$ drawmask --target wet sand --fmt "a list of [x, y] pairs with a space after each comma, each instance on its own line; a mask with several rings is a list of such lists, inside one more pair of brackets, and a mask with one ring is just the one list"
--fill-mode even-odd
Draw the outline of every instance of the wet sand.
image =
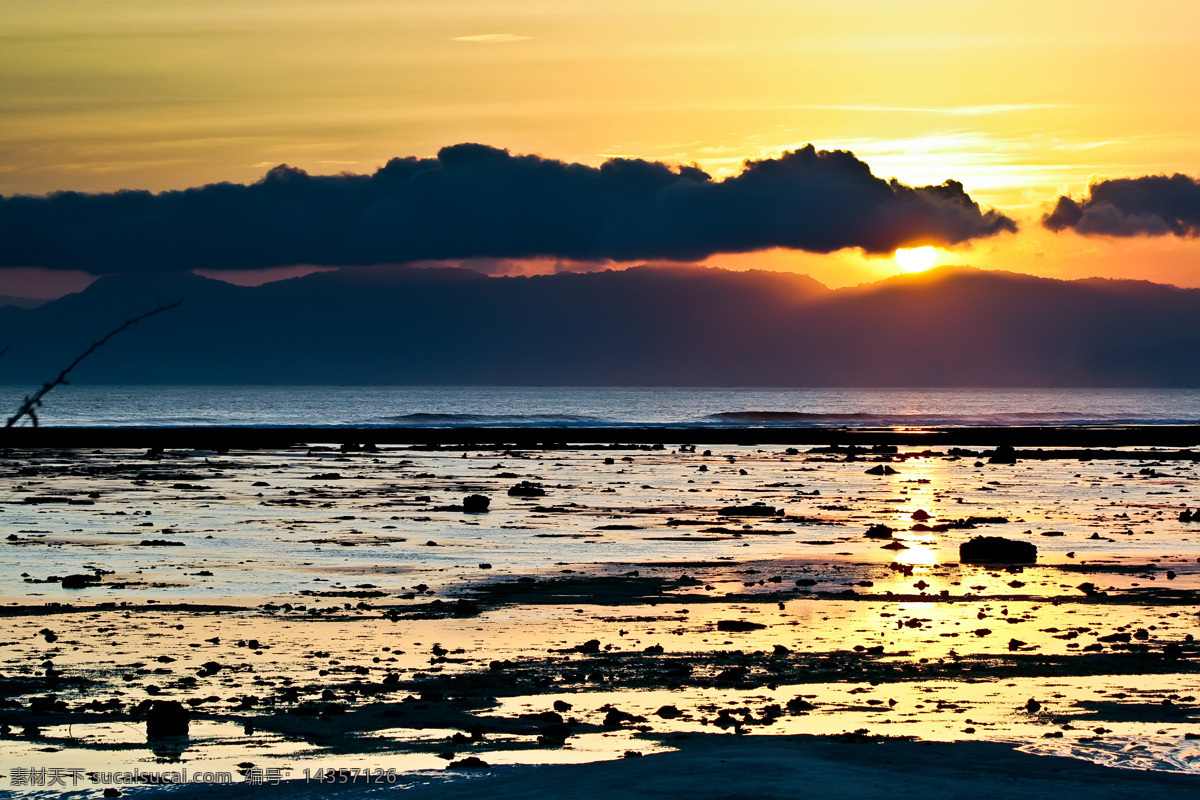
[[[239, 782], [265, 768], [295, 781], [318, 770], [393, 770], [407, 784], [432, 774], [468, 776], [507, 765], [570, 764], [569, 774], [653, 785], [677, 772], [720, 782], [720, 758], [772, 760], [822, 772], [823, 758], [854, 762], [843, 795], [881, 768], [876, 756], [838, 755], [893, 748], [899, 765], [921, 763], [917, 744], [848, 744], [790, 737], [803, 734], [913, 737], [1015, 769], [1053, 784], [1063, 766], [1050, 755], [1128, 768], [1147, 795], [1170, 772], [1200, 773], [1200, 594], [1200, 519], [1195, 452], [1181, 447], [1017, 450], [952, 445], [811, 446], [702, 444], [692, 447], [611, 444], [557, 448], [300, 445], [267, 450], [12, 449], [0, 455], [0, 689], [0, 788], [24, 767], [228, 770]], [[976, 536], [1000, 536], [1037, 545], [1036, 564], [962, 564], [958, 546]], [[188, 739], [146, 741], [145, 717], [150, 702], [182, 702], [192, 715]], [[533, 792], [546, 772], [506, 768], [494, 792]], [[900, 782], [935, 792], [972, 776], [921, 772]], [[488, 496], [488, 512], [464, 512], [464, 496]]]

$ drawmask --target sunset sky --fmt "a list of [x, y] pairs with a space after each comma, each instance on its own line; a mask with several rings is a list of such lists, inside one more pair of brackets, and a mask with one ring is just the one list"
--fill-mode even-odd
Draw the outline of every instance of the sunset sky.
[[[670, 0], [455, 0], [395, 2], [284, 0], [0, 0], [0, 195], [177, 189], [222, 181], [251, 183], [282, 162], [314, 174], [371, 173], [397, 155], [431, 158], [444, 146], [468, 141], [595, 167], [614, 155], [699, 166], [718, 180], [739, 174], [746, 159], [769, 158], [811, 143], [819, 150], [850, 150], [878, 176], [917, 186], [959, 180], [972, 199], [1015, 220], [1020, 231], [987, 236], [939, 252], [937, 261], [1060, 277], [1130, 277], [1200, 287], [1200, 243], [1194, 235], [1083, 236], [1068, 228], [1055, 234], [1040, 225], [1060, 194], [1081, 198], [1094, 180], [1200, 171], [1200, 5], [1193, 0], [1033, 2], [1029, 0], [843, 0], [839, 2]], [[854, 247], [827, 254], [773, 248], [701, 259], [714, 266], [802, 271], [834, 287], [875, 280], [901, 270], [890, 254], [867, 256]], [[0, 294], [34, 277], [11, 269], [0, 271]]]

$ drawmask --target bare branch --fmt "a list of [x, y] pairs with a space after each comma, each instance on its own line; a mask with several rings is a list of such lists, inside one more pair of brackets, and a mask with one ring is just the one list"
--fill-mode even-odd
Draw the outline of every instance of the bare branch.
[[40, 424], [35, 409], [41, 406], [43, 397], [58, 386], [67, 384], [67, 375], [96, 350], [108, 342], [111, 338], [137, 323], [165, 311], [179, 307], [183, 301], [177, 301], [168, 305], [160, 306], [153, 310], [128, 320], [99, 339], [61, 371], [55, 379], [42, 385], [34, 394], [26, 396], [23, 402], [15, 414], [8, 418], [5, 428], [12, 428], [24, 417], [28, 417], [35, 428]]

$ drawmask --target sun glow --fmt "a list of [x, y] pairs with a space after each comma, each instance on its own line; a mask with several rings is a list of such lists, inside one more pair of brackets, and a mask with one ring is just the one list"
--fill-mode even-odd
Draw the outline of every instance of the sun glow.
[[937, 260], [938, 252], [935, 247], [929, 245], [912, 248], [899, 248], [895, 251], [894, 258], [903, 273], [915, 273], [922, 272], [931, 268]]

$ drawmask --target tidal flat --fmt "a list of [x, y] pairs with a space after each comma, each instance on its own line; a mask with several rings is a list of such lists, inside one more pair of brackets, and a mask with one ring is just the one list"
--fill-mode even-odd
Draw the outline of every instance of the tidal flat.
[[[997, 450], [986, 447], [807, 447], [708, 445], [565, 445], [542, 449], [307, 444], [268, 450], [7, 450], [0, 458], [0, 786], [16, 791], [99, 795], [94, 777], [116, 770], [229, 772], [236, 782], [390, 776], [387, 781], [432, 792], [510, 766], [666, 758], [715, 746], [819, 734], [819, 746], [938, 742], [1020, 748], [1029, 758], [1061, 756], [1158, 775], [1200, 772], [1200, 452], [1174, 448]], [[1035, 563], [963, 563], [959, 546], [980, 536], [1035, 544]], [[187, 717], [187, 736], [147, 736], [147, 714], [175, 701]], [[54, 788], [13, 782], [31, 769], [75, 770], [76, 784]]]

